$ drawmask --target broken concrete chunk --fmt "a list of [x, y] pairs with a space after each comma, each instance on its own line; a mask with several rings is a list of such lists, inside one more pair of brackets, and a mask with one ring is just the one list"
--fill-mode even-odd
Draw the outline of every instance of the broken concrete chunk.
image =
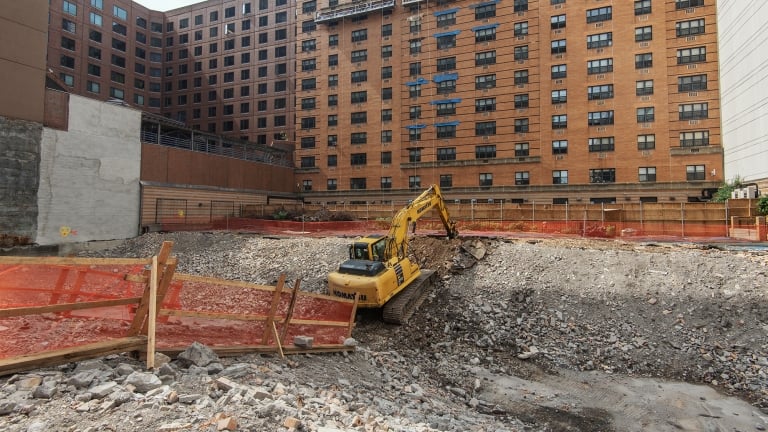
[[218, 362], [219, 359], [215, 352], [210, 348], [198, 342], [193, 342], [188, 348], [177, 356], [177, 360], [181, 363], [183, 367], [189, 367], [193, 365], [200, 367], [204, 367], [214, 362]]
[[294, 345], [303, 348], [312, 348], [313, 341], [314, 339], [313, 337], [305, 336], [296, 336], [293, 341]]

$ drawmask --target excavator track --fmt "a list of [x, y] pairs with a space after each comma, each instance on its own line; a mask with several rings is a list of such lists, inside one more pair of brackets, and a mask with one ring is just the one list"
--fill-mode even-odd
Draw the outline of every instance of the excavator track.
[[420, 276], [383, 306], [383, 320], [388, 323], [397, 324], [401, 325], [405, 324], [425, 299], [430, 287], [434, 285], [437, 274], [434, 270], [421, 270]]

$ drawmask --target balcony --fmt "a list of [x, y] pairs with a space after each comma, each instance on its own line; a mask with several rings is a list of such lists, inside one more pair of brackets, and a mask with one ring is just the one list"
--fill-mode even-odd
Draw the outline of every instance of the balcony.
[[358, 15], [362, 15], [376, 11], [395, 8], [395, 0], [380, 0], [364, 1], [355, 1], [348, 3], [340, 4], [336, 6], [324, 8], [317, 12], [315, 18], [315, 23], [319, 24], [337, 20]]

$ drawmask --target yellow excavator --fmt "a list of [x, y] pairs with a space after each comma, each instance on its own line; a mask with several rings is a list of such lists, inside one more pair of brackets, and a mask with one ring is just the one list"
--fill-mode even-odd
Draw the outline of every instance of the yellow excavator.
[[364, 308], [383, 308], [383, 321], [398, 324], [404, 324], [424, 299], [428, 287], [433, 284], [436, 274], [434, 270], [420, 269], [418, 264], [408, 256], [408, 230], [411, 225], [415, 228], [415, 222], [432, 209], [436, 210], [445, 228], [449, 238], [456, 238], [458, 234], [455, 222], [450, 219], [441, 191], [437, 185], [432, 186], [398, 212], [393, 219], [387, 235], [368, 235], [357, 240], [349, 247], [349, 259], [340, 265], [337, 271], [330, 273], [328, 277], [328, 287], [331, 295], [351, 299], [358, 295], [358, 306]]

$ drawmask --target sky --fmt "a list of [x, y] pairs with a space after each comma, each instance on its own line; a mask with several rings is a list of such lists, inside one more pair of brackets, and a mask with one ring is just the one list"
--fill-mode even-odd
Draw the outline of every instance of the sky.
[[133, 0], [138, 3], [152, 10], [161, 11], [165, 11], [170, 10], [200, 2], [201, 0]]

